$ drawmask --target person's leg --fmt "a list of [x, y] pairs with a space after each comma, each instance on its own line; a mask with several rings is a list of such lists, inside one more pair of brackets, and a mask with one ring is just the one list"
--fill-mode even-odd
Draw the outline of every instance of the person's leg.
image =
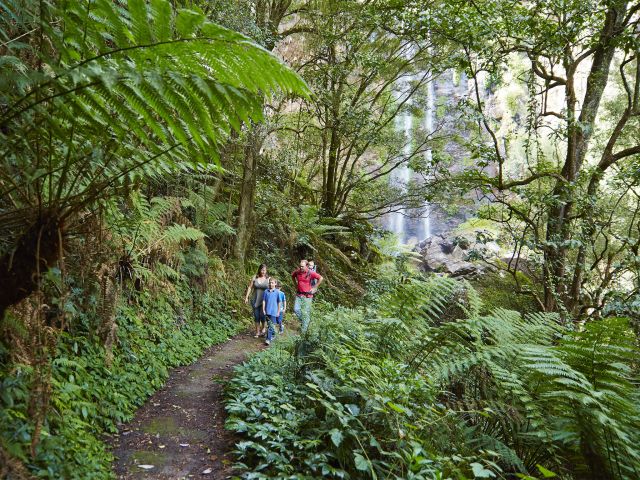
[[275, 335], [275, 331], [274, 327], [275, 317], [271, 315], [267, 315], [266, 318], [268, 326], [266, 341], [267, 344], [270, 344], [273, 339]]
[[311, 306], [312, 298], [301, 297], [301, 330], [304, 334], [307, 330], [310, 322]]
[[298, 318], [301, 323], [302, 323], [302, 318], [301, 305], [303, 298], [298, 296], [296, 296], [294, 304], [294, 312]]
[[261, 314], [262, 331], [262, 335], [266, 335], [267, 330], [268, 318], [269, 317], [264, 314]]
[[258, 338], [260, 334], [260, 313], [259, 309], [254, 307], [253, 310], [254, 320], [256, 331], [255, 335], [253, 337]]
[[284, 315], [282, 312], [278, 318], [278, 319], [277, 323], [279, 327], [279, 333], [283, 333], [284, 329], [283, 320]]

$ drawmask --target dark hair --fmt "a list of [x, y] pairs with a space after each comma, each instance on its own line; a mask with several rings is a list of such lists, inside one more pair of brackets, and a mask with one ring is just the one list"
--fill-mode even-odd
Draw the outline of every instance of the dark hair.
[[258, 268], [256, 275], [256, 277], [259, 277], [262, 269], [263, 268], [267, 269], [267, 265], [265, 264], [260, 264], [260, 266]]

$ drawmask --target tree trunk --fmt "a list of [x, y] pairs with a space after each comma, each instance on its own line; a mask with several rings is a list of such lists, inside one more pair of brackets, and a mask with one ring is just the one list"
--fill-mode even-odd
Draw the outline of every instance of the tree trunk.
[[[332, 93], [331, 105], [328, 109], [327, 124], [326, 128], [330, 131], [329, 145], [327, 157], [326, 175], [325, 173], [326, 182], [323, 194], [323, 199], [322, 208], [326, 215], [334, 215], [336, 208], [338, 180], [337, 176], [340, 159], [340, 147], [341, 141], [339, 129], [340, 122], [342, 93], [344, 86], [344, 79], [340, 78], [330, 80], [330, 89]], [[336, 65], [337, 61], [336, 45], [330, 45], [328, 49], [328, 63], [331, 65]]]
[[[610, 67], [616, 48], [615, 38], [621, 33], [621, 26], [624, 20], [628, 2], [616, 2], [607, 12], [588, 77], [581, 112], [576, 121], [575, 114], [577, 101], [574, 86], [574, 75], [578, 65], [572, 58], [564, 64], [567, 71], [566, 96], [568, 124], [567, 129], [567, 153], [562, 171], [563, 181], [558, 181], [552, 194], [557, 203], [550, 208], [547, 224], [545, 255], [545, 274], [544, 299], [545, 309], [549, 311], [558, 310], [558, 299], [564, 304], [569, 301], [569, 281], [566, 274], [566, 267], [568, 251], [567, 246], [571, 231], [571, 216], [575, 200], [576, 191], [573, 185], [582, 167], [595, 126], [595, 121], [604, 90], [607, 84]], [[577, 295], [574, 290], [570, 295]]]
[[255, 195], [257, 180], [257, 170], [260, 150], [262, 141], [257, 126], [253, 126], [243, 150], [243, 172], [242, 179], [236, 224], [236, 237], [233, 252], [233, 257], [243, 262], [250, 240], [253, 229], [254, 217]]
[[[329, 147], [326, 177], [326, 182], [323, 201], [323, 209], [326, 215], [332, 215], [334, 212], [336, 204], [336, 196], [337, 178], [336, 178], [338, 162], [339, 138], [336, 126], [332, 124]], [[336, 120], [335, 116], [333, 120]]]
[[[243, 262], [251, 238], [254, 213], [255, 197], [260, 151], [265, 138], [261, 128], [255, 124], [248, 125], [248, 142], [244, 149], [243, 170], [241, 190], [238, 208], [238, 215], [236, 225], [236, 240], [233, 247], [233, 257]], [[291, 5], [292, 0], [257, 0], [254, 11], [256, 26], [265, 34], [264, 47], [271, 52], [275, 47], [281, 22]]]
[[58, 257], [60, 249], [60, 242], [63, 227], [58, 215], [44, 215], [37, 219], [34, 223], [19, 240], [15, 250], [4, 255], [0, 260], [0, 319], [4, 317], [6, 309], [24, 299], [37, 290], [43, 274], [54, 264]]

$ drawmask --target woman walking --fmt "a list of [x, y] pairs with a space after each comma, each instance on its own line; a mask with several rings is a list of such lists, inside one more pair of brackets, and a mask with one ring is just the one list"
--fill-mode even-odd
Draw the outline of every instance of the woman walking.
[[[256, 330], [254, 337], [257, 338], [266, 333], [266, 323], [262, 308], [264, 291], [269, 287], [269, 279], [267, 271], [267, 267], [265, 264], [261, 264], [258, 269], [257, 274], [250, 280], [245, 297], [245, 303], [248, 304], [251, 296], [251, 304], [253, 311]], [[253, 295], [251, 293], [253, 289]]]

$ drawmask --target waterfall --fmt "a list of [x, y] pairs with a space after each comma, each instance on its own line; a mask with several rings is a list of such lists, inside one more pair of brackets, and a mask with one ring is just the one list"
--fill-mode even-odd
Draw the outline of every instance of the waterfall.
[[[426, 135], [431, 135], [434, 130], [435, 102], [435, 89], [434, 80], [430, 80], [427, 85], [427, 104], [425, 112], [425, 121], [424, 123]], [[431, 206], [426, 202], [422, 219], [422, 240], [431, 237]], [[430, 147], [425, 154], [426, 160], [428, 165], [431, 165], [432, 161], [432, 151]]]
[[[410, 223], [408, 209], [404, 208], [389, 214], [387, 220], [387, 229], [396, 235], [401, 243], [406, 243], [412, 238], [419, 241], [431, 236], [431, 207], [425, 203], [421, 218]], [[402, 134], [402, 139], [404, 143], [402, 154], [407, 157], [411, 154], [413, 147], [413, 116], [411, 112], [411, 108], [406, 108], [398, 114], [395, 120], [395, 128], [397, 132]], [[426, 85], [427, 101], [423, 126], [425, 135], [430, 135], [434, 130], [435, 106], [435, 92], [434, 81], [430, 80]], [[412, 177], [412, 171], [408, 166], [402, 165], [392, 172], [390, 181], [396, 188], [406, 189]], [[411, 81], [416, 78], [412, 76], [401, 82], [394, 95], [399, 102], [410, 86]], [[425, 161], [430, 165], [432, 158], [432, 152], [429, 148], [425, 153]], [[415, 104], [411, 98], [405, 105], [410, 107]]]
[[[403, 109], [395, 118], [395, 130], [403, 142], [404, 146], [400, 154], [409, 155], [418, 142], [414, 142], [413, 135], [416, 130], [421, 137], [429, 137], [438, 131], [444, 136], [461, 133], [455, 126], [456, 116], [450, 112], [460, 101], [468, 96], [470, 88], [465, 75], [451, 69], [440, 74], [437, 79], [430, 78], [421, 88], [422, 100], [418, 103], [419, 96], [406, 102]], [[397, 212], [387, 214], [383, 220], [383, 226], [396, 235], [399, 241], [404, 244], [420, 243], [424, 240], [450, 231], [474, 214], [475, 208], [472, 198], [451, 199], [451, 206], [458, 209], [454, 212], [448, 210], [442, 202], [425, 203], [420, 207], [414, 204], [410, 207], [404, 206]], [[464, 171], [463, 159], [468, 158], [469, 152], [454, 139], [441, 145], [443, 153], [452, 159], [447, 169], [454, 174]], [[390, 184], [396, 188], [406, 190], [410, 181], [423, 181], [417, 178], [409, 167], [404, 166], [395, 170], [390, 176]], [[403, 79], [394, 86], [393, 97], [399, 102], [405, 99], [410, 83], [423, 76], [420, 72], [414, 76]], [[433, 152], [429, 149], [424, 149], [423, 160], [429, 172], [429, 165], [433, 163]], [[443, 112], [439, 114], [436, 109], [437, 99], [442, 99]], [[422, 110], [422, 115], [415, 116], [410, 112], [415, 112], [419, 106]], [[428, 176], [423, 180], [430, 184], [434, 179]]]
[[[397, 132], [402, 132], [404, 145], [402, 154], [406, 156], [410, 156], [412, 149], [412, 135], [413, 117], [410, 111], [405, 110], [398, 114], [395, 120], [395, 127]], [[400, 210], [389, 214], [388, 229], [396, 235], [401, 243], [406, 243], [408, 236], [407, 225], [407, 212], [405, 207]], [[406, 188], [411, 178], [411, 172], [408, 166], [403, 164], [392, 172], [391, 177], [391, 183], [398, 188], [402, 189]], [[395, 96], [399, 101], [409, 88], [412, 77], [410, 77], [401, 83]], [[406, 104], [410, 105], [411, 99]]]

